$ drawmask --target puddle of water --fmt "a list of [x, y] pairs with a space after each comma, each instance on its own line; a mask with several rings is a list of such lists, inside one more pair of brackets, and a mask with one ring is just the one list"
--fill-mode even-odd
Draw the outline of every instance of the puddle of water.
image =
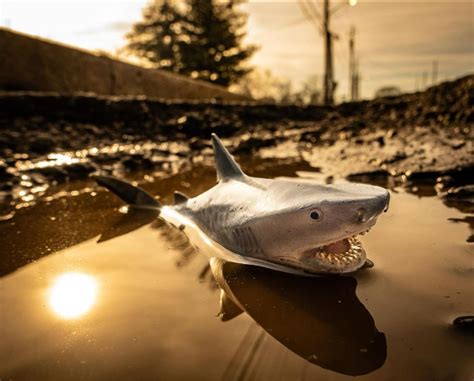
[[[242, 265], [216, 263], [210, 268], [205, 256], [190, 249], [183, 234], [157, 221], [153, 213], [128, 216], [118, 211], [119, 202], [107, 192], [80, 192], [73, 197], [55, 198], [18, 211], [13, 218], [0, 224], [0, 243], [2, 250], [0, 289], [1, 326], [0, 377], [7, 379], [195, 379], [265, 379], [340, 380], [357, 375], [366, 380], [412, 379], [441, 380], [473, 379], [473, 337], [451, 328], [454, 317], [473, 313], [472, 273], [472, 245], [466, 241], [470, 236], [467, 215], [457, 209], [448, 207], [435, 197], [421, 197], [406, 193], [393, 193], [390, 209], [362, 241], [375, 267], [347, 277], [305, 278]], [[168, 202], [174, 189], [193, 195], [207, 189], [215, 180], [212, 168], [196, 168], [191, 172], [144, 186]], [[254, 167], [253, 175], [289, 175], [309, 169], [296, 165], [283, 167]]]

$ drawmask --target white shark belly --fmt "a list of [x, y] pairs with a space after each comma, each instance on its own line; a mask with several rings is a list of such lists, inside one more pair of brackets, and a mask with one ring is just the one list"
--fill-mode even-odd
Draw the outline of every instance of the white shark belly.
[[195, 249], [207, 256], [209, 260], [212, 258], [219, 258], [231, 262], [263, 267], [292, 274], [310, 276], [316, 276], [316, 274], [311, 274], [307, 272], [293, 268], [280, 265], [260, 259], [246, 256], [234, 252], [226, 248], [211, 238], [193, 221], [188, 217], [182, 214], [172, 207], [164, 206], [161, 210], [160, 217], [175, 227], [184, 230], [184, 234], [189, 238], [190, 242]]

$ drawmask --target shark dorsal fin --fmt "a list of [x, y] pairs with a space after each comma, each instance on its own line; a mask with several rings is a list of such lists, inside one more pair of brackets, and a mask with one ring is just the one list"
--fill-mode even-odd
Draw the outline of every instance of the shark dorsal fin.
[[225, 181], [231, 178], [241, 178], [245, 177], [245, 175], [236, 162], [224, 146], [216, 134], [212, 133], [212, 143], [214, 151], [216, 169], [217, 173], [217, 177], [218, 181]]
[[174, 202], [177, 206], [179, 204], [186, 203], [189, 198], [189, 197], [182, 193], [178, 191], [175, 191], [174, 194]]

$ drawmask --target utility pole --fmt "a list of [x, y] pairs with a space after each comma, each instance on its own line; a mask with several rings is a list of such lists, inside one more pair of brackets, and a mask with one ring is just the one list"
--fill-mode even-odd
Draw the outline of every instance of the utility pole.
[[349, 37], [349, 88], [348, 97], [350, 101], [355, 101], [358, 99], [359, 87], [358, 61], [355, 54], [355, 30], [354, 26], [351, 26]]
[[329, 105], [333, 104], [334, 87], [333, 66], [332, 36], [330, 29], [330, 15], [329, 0], [324, 0], [323, 11], [323, 32], [325, 43], [325, 53], [324, 76], [324, 81], [323, 96], [324, 104]]
[[354, 44], [355, 30], [353, 26], [351, 26], [349, 33], [349, 66], [348, 97], [349, 101], [353, 101], [354, 87], [354, 63], [355, 59]]
[[426, 71], [425, 70], [422, 74], [422, 79], [421, 84], [422, 90], [425, 90], [427, 86], [428, 80], [428, 72]]
[[359, 96], [360, 82], [359, 64], [359, 60], [357, 58], [355, 61], [354, 78], [353, 83], [354, 81], [354, 100], [358, 100], [360, 95]]
[[357, 0], [350, 0], [342, 2], [331, 8], [330, 4], [330, 0], [324, 0], [322, 14], [316, 5], [316, 0], [299, 0], [298, 3], [303, 14], [308, 21], [315, 27], [317, 31], [323, 35], [324, 41], [324, 64], [323, 87], [323, 102], [327, 105], [332, 105], [334, 102], [334, 94], [337, 84], [334, 78], [333, 55], [333, 38], [334, 36], [330, 28], [330, 16], [343, 7], [348, 5], [353, 6], [357, 5]]
[[8, 29], [12, 29], [11, 26], [12, 22], [11, 24], [11, 19], [9, 18], [5, 18], [5, 27]]
[[437, 83], [438, 75], [438, 62], [436, 59], [434, 62], [433, 60], [432, 72], [432, 76], [431, 80], [432, 84], [433, 85]]

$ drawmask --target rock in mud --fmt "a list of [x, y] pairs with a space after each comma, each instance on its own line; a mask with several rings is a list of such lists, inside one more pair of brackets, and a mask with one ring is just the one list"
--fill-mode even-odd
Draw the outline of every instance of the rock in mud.
[[233, 154], [240, 155], [244, 155], [251, 154], [257, 151], [262, 148], [266, 148], [274, 146], [277, 144], [277, 139], [273, 138], [267, 138], [251, 137], [247, 139], [240, 142], [237, 148], [233, 150]]
[[96, 166], [92, 163], [88, 162], [78, 162], [80, 163], [75, 163], [65, 166], [65, 169], [70, 180], [83, 179], [87, 178], [91, 173], [97, 170]]
[[382, 180], [386, 180], [390, 177], [390, 173], [386, 170], [382, 169], [375, 169], [371, 171], [360, 172], [349, 174], [346, 178], [351, 181], [360, 182], [370, 182], [374, 180], [380, 181]]
[[36, 174], [41, 176], [49, 182], [56, 183], [61, 183], [66, 181], [68, 177], [68, 173], [63, 167], [55, 166], [50, 167], [38, 168], [28, 171], [28, 174]]
[[408, 155], [404, 152], [398, 151], [393, 155], [382, 160], [381, 163], [384, 164], [392, 164], [399, 161], [406, 159]]
[[121, 161], [122, 166], [126, 171], [145, 170], [153, 169], [155, 165], [152, 160], [144, 155], [140, 154], [132, 154], [130, 155], [126, 155]]
[[7, 171], [8, 167], [8, 166], [6, 163], [2, 162], [0, 162], [0, 182], [5, 182], [13, 178], [13, 175]]
[[455, 201], [474, 202], [474, 185], [466, 185], [458, 187], [451, 188], [447, 191], [440, 194], [440, 196], [446, 200], [451, 201]]
[[428, 170], [430, 169], [425, 170], [421, 170], [415, 171], [409, 170], [405, 172], [406, 177], [409, 181], [414, 182], [424, 182], [435, 183], [437, 178], [438, 178], [443, 174], [441, 170]]
[[189, 146], [192, 151], [201, 151], [206, 148], [211, 148], [211, 144], [208, 142], [202, 139], [195, 137], [194, 137], [189, 140]]
[[474, 334], [474, 316], [462, 316], [457, 318], [453, 321], [453, 325], [456, 329], [467, 333]]
[[45, 134], [39, 134], [35, 139], [31, 141], [29, 148], [30, 151], [37, 154], [46, 154], [50, 152], [54, 149], [56, 145], [54, 140], [49, 136]]

